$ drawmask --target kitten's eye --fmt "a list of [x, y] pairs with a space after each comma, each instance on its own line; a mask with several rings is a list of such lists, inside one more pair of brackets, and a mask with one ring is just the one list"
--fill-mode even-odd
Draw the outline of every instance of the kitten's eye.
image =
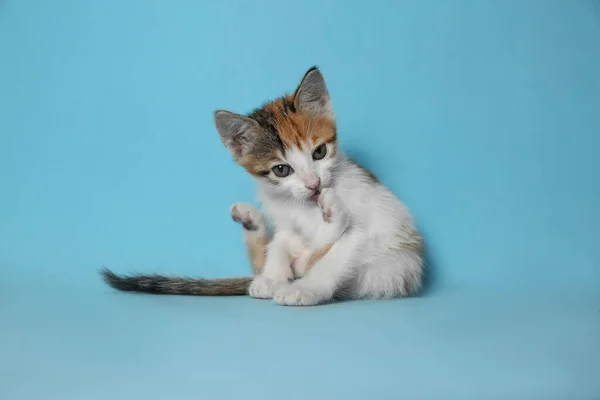
[[320, 160], [324, 158], [326, 156], [327, 152], [327, 148], [325, 144], [321, 144], [314, 150], [312, 156], [314, 161], [315, 160]]
[[277, 165], [272, 168], [273, 173], [278, 177], [282, 177], [280, 178], [286, 177], [292, 173], [293, 172], [292, 168], [288, 165], [282, 164], [278, 165]]

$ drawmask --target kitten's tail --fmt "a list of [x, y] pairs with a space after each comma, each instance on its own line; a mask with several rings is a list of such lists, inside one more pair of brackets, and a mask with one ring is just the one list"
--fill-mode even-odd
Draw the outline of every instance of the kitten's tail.
[[117, 275], [108, 269], [104, 268], [100, 272], [107, 284], [115, 289], [122, 291], [137, 292], [156, 294], [181, 295], [206, 296], [236, 296], [247, 295], [252, 278], [251, 277], [210, 279], [175, 277], [171, 277], [159, 275]]

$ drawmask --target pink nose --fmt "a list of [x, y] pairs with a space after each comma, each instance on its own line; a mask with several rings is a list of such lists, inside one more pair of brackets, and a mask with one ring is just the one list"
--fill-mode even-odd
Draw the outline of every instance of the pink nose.
[[316, 178], [316, 179], [309, 181], [311, 182], [305, 183], [306, 188], [313, 190], [317, 189], [320, 185], [321, 182], [319, 178]]

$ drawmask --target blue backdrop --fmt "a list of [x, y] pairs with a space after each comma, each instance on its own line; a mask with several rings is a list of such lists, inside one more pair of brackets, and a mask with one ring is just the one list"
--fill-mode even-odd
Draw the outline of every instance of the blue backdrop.
[[213, 277], [246, 274], [249, 270], [239, 228], [230, 219], [227, 208], [235, 201], [253, 201], [253, 181], [231, 161], [212, 123], [212, 111], [218, 107], [246, 113], [264, 101], [293, 90], [307, 68], [317, 64], [326, 78], [338, 118], [340, 146], [376, 173], [410, 207], [427, 241], [433, 293], [449, 290], [541, 292], [595, 290], [600, 286], [600, 156], [600, 5], [599, 1], [474, 1], [241, 1], [78, 0], [32, 1], [0, 0], [0, 285], [4, 292], [41, 302], [50, 290], [107, 293], [95, 271], [104, 264], [118, 271], [162, 272]]
[[221, 276], [248, 272], [238, 227], [231, 224], [227, 209], [232, 202], [253, 200], [253, 182], [230, 160], [212, 124], [212, 111], [219, 107], [245, 113], [265, 100], [293, 90], [307, 67], [319, 64], [328, 82], [338, 116], [341, 147], [367, 165], [409, 205], [426, 237], [438, 282], [465, 286], [568, 285], [599, 281], [600, 195], [600, 75], [600, 4], [596, 1], [478, 1], [374, 2], [344, 1], [266, 2], [122, 1], [84, 2], [4, 1], [0, 13], [0, 149], [1, 153], [0, 262], [4, 268], [65, 277], [77, 275], [76, 284], [93, 284], [84, 278], [99, 266]]

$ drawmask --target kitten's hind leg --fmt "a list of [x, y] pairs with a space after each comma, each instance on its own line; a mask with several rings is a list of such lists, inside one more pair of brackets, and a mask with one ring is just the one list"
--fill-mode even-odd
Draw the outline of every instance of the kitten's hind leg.
[[370, 262], [358, 269], [352, 283], [339, 294], [343, 297], [356, 298], [383, 298], [404, 297], [416, 294], [420, 290], [423, 274], [423, 258], [419, 251], [414, 251], [410, 249], [402, 250], [394, 250], [374, 249]]
[[262, 213], [254, 206], [248, 203], [235, 203], [230, 209], [232, 219], [242, 225], [244, 230], [244, 239], [247, 249], [248, 254], [253, 271], [257, 275], [261, 273], [265, 263], [268, 240], [268, 230]]

